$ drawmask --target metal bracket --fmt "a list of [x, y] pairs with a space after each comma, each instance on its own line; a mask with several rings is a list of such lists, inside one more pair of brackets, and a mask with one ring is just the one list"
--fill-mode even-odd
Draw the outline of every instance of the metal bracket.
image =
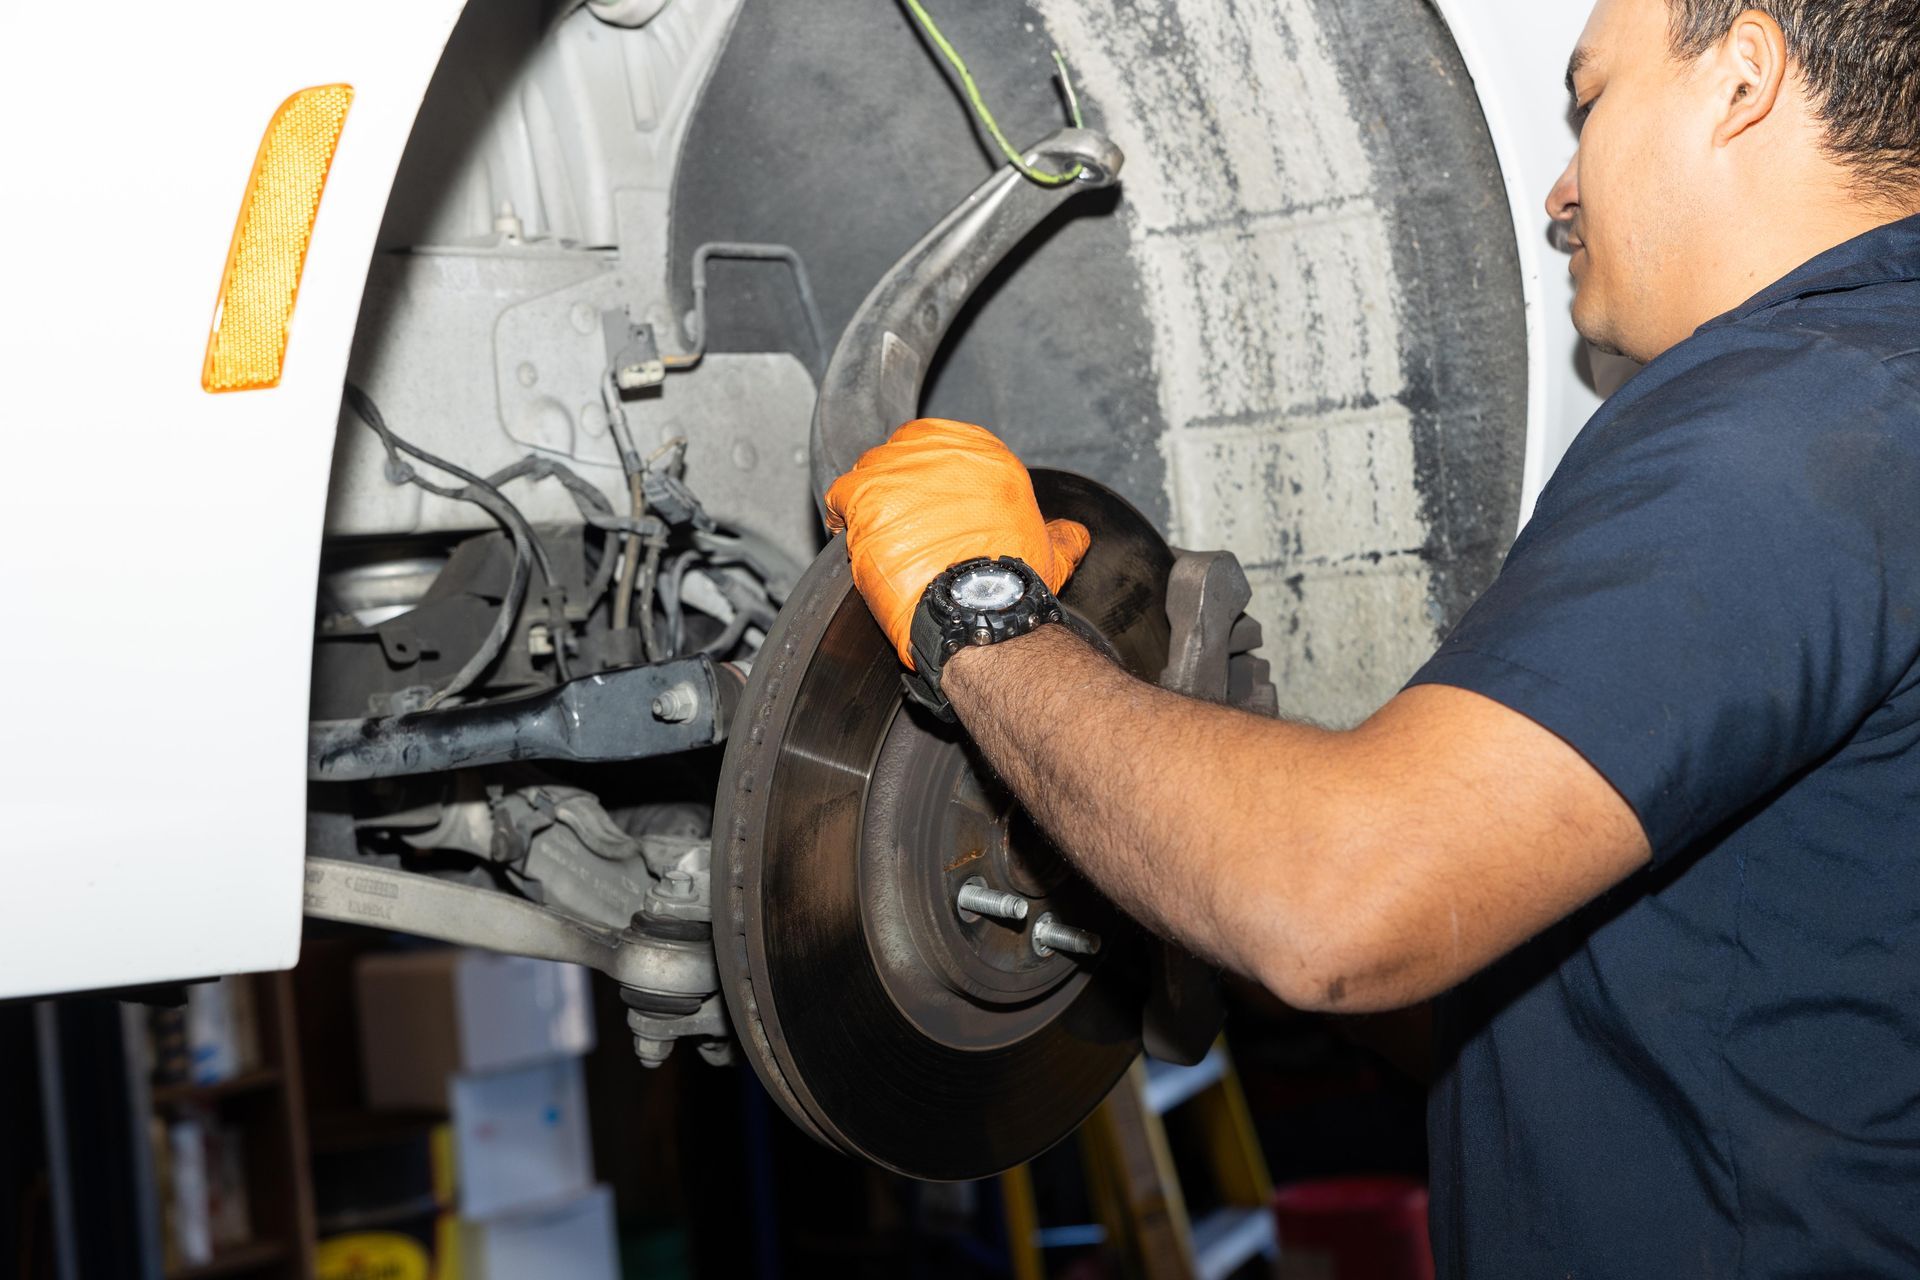
[[626, 309], [622, 307], [601, 312], [601, 321], [608, 358], [617, 387], [622, 391], [636, 391], [665, 381], [666, 369], [650, 326], [632, 322]]
[[1159, 682], [1164, 687], [1193, 697], [1214, 701], [1225, 700], [1229, 689], [1229, 662], [1235, 625], [1251, 598], [1251, 589], [1236, 556], [1226, 551], [1201, 552], [1179, 551], [1168, 579], [1166, 603], [1171, 632], [1168, 662]]
[[1057, 132], [1027, 152], [1028, 163], [1060, 169], [1082, 166], [1081, 178], [1053, 188], [1033, 183], [1010, 165], [1001, 168], [954, 209], [885, 274], [863, 302], [837, 344], [821, 384], [812, 427], [811, 464], [816, 503], [865, 450], [883, 442], [893, 429], [917, 416], [922, 382], [943, 336], [971, 294], [1011, 250], [1063, 202], [1081, 192], [1114, 183], [1125, 157], [1110, 139], [1095, 131], [1069, 128]]
[[664, 995], [703, 998], [718, 988], [711, 941], [703, 937], [678, 938], [595, 925], [507, 894], [404, 871], [346, 861], [311, 857], [306, 859], [303, 913], [309, 917], [388, 929], [504, 953], [578, 964], [603, 972], [623, 986]]
[[1169, 659], [1160, 680], [1161, 686], [1198, 698], [1227, 703], [1270, 718], [1278, 715], [1278, 700], [1267, 661], [1254, 655], [1264, 641], [1259, 622], [1242, 611], [1251, 600], [1250, 586], [1236, 558], [1230, 552], [1178, 552], [1168, 581], [1167, 606], [1171, 629]]

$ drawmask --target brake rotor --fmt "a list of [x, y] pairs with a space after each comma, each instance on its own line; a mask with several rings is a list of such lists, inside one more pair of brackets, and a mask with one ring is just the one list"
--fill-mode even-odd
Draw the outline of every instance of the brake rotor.
[[[717, 800], [715, 833], [723, 837], [714, 938], [723, 988], [743, 1051], [786, 1114], [824, 1143], [913, 1177], [950, 1180], [984, 1177], [1031, 1158], [1071, 1132], [1111, 1088], [1139, 1051], [1147, 949], [1141, 934], [1066, 867], [955, 726], [942, 724], [904, 700], [896, 656], [853, 586], [843, 541], [835, 539], [801, 579], [761, 648], [727, 747]], [[1073, 617], [1133, 674], [1155, 681], [1168, 660], [1166, 586], [1174, 555], [1147, 520], [1111, 491], [1071, 473], [1034, 471], [1035, 492], [1046, 515], [1080, 520], [1093, 534], [1090, 552], [1058, 598]], [[1030, 899], [1024, 922], [982, 917], [955, 909], [960, 886], [975, 878]], [[1043, 913], [1101, 935], [1104, 946], [1092, 957], [1035, 949], [1030, 930]]]

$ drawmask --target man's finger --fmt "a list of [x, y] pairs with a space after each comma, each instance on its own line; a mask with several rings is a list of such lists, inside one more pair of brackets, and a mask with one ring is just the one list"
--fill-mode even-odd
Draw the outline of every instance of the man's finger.
[[827, 532], [831, 535], [843, 532], [847, 527], [847, 505], [851, 501], [856, 472], [851, 471], [839, 477], [829, 488], [824, 499], [824, 519]]
[[1047, 523], [1046, 530], [1055, 563], [1052, 574], [1040, 569], [1050, 590], [1058, 592], [1083, 558], [1090, 546], [1091, 538], [1089, 530], [1081, 523], [1066, 519], [1055, 519]]

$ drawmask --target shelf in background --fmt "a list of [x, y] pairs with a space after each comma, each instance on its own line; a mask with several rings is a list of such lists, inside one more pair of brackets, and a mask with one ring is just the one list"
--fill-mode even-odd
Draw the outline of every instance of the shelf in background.
[[[153, 1170], [143, 1184], [151, 1233], [144, 1275], [164, 1275], [165, 1280], [302, 1280], [313, 1276], [316, 1234], [303, 1092], [290, 977], [283, 971], [221, 978], [238, 989], [229, 993], [228, 1010], [246, 1000], [251, 1002], [253, 1035], [232, 1034], [236, 1042], [254, 1041], [252, 1053], [235, 1053], [244, 1060], [257, 1056], [258, 1065], [217, 1083], [152, 1085], [146, 1078], [159, 1051], [152, 1013], [141, 1030], [149, 1043], [139, 1062], [134, 1131], [141, 1139], [135, 1156], [141, 1167]], [[212, 1234], [216, 1204], [212, 1195], [216, 1181], [232, 1182], [236, 1163], [245, 1194], [250, 1240], [219, 1248], [207, 1262], [164, 1267], [163, 1257], [179, 1255], [167, 1238], [178, 1239], [182, 1224], [198, 1238]], [[206, 1146], [201, 1181], [184, 1184], [206, 1198], [204, 1203], [180, 1201], [182, 1183], [172, 1175], [178, 1127], [199, 1121]], [[178, 1053], [178, 1029], [168, 1026], [168, 1054]], [[192, 1131], [179, 1136], [182, 1143], [192, 1142]], [[204, 1228], [195, 1214], [208, 1216]]]
[[288, 1257], [288, 1247], [284, 1241], [263, 1239], [220, 1251], [207, 1263], [166, 1271], [166, 1280], [211, 1280], [216, 1277], [240, 1275], [258, 1268], [282, 1262]]
[[281, 1082], [281, 1071], [275, 1067], [265, 1067], [238, 1075], [227, 1080], [210, 1084], [179, 1084], [156, 1086], [151, 1090], [155, 1106], [172, 1106], [187, 1103], [205, 1103], [232, 1096], [272, 1088]]

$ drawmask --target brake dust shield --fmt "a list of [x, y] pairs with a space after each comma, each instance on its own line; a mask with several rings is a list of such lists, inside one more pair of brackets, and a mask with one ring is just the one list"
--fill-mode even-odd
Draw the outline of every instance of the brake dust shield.
[[[760, 651], [728, 744], [718, 795], [715, 941], [723, 989], [741, 1045], [762, 1080], [790, 1118], [825, 1143], [913, 1177], [943, 1180], [981, 1178], [1031, 1158], [1071, 1132], [1111, 1088], [1140, 1050], [1141, 1012], [1153, 966], [1151, 943], [1064, 864], [975, 753], [963, 732], [905, 704], [896, 656], [852, 584], [843, 542], [836, 538], [800, 580]], [[1167, 580], [1175, 558], [1152, 525], [1115, 494], [1077, 475], [1037, 470], [1032, 475], [1043, 512], [1087, 524], [1093, 545], [1059, 599], [1129, 671], [1152, 682], [1168, 659]], [[1031, 899], [1025, 922], [966, 917], [954, 907], [959, 888], [974, 877]], [[1043, 912], [1102, 936], [1098, 955], [1037, 954], [1028, 931]]]

